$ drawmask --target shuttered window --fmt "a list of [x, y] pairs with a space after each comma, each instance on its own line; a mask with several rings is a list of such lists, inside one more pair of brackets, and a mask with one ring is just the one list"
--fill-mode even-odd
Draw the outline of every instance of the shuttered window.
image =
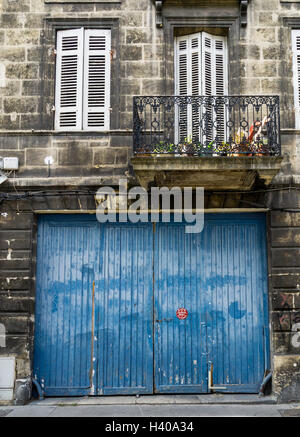
[[[190, 96], [194, 95], [207, 96], [222, 96], [228, 94], [227, 57], [227, 41], [226, 37], [210, 35], [204, 32], [178, 37], [175, 41], [175, 94], [181, 96]], [[218, 125], [218, 135], [219, 139], [224, 139], [225, 135], [225, 110], [221, 105], [216, 114], [208, 104], [205, 108], [200, 108], [195, 105], [179, 108], [178, 119], [179, 130], [178, 139], [182, 140], [183, 137], [193, 138], [195, 140], [199, 140], [201, 125], [206, 124], [204, 140], [210, 140], [216, 135], [213, 125]], [[218, 123], [215, 123], [217, 118]]]
[[294, 94], [295, 116], [295, 128], [300, 130], [300, 29], [292, 30], [292, 39], [293, 61], [293, 70], [294, 90]]
[[79, 29], [58, 31], [57, 36], [56, 92], [55, 112], [55, 128], [58, 130], [68, 131], [89, 130], [109, 130], [110, 120], [109, 121], [110, 93], [110, 59], [111, 39], [109, 30], [93, 29]]
[[82, 126], [82, 91], [83, 69], [82, 60], [83, 62], [83, 29], [73, 29], [75, 30], [59, 31], [57, 35], [57, 54], [56, 81], [55, 126], [57, 130], [79, 130]]

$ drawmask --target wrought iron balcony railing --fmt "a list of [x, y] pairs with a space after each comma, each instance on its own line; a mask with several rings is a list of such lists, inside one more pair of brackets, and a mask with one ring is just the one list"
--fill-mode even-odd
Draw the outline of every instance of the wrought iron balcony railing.
[[264, 155], [281, 156], [280, 135], [279, 96], [147, 96], [134, 97], [133, 104], [133, 143], [135, 155], [159, 155], [164, 154], [198, 156], [243, 156]]

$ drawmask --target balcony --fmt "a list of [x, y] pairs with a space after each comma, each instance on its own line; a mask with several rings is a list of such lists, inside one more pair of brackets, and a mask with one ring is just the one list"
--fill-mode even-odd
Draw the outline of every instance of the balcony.
[[210, 190], [224, 190], [237, 189], [250, 190], [258, 179], [268, 186], [279, 170], [281, 162], [279, 100], [278, 96], [157, 96], [155, 97], [134, 97], [133, 106], [133, 151], [132, 164], [136, 175], [141, 185], [148, 189], [150, 185], [179, 186], [202, 186]]

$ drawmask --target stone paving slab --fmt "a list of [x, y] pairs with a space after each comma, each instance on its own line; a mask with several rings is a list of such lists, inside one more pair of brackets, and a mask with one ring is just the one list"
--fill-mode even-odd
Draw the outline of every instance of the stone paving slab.
[[255, 405], [250, 406], [246, 405], [214, 405], [216, 406], [208, 405], [203, 405], [199, 406], [193, 405], [186, 406], [182, 405], [170, 406], [166, 409], [161, 406], [151, 406], [145, 405], [142, 409], [144, 415], [149, 417], [162, 417], [166, 416], [177, 417], [247, 417], [280, 417], [279, 411], [275, 408], [271, 406], [267, 406]]
[[46, 398], [43, 400], [37, 400], [32, 402], [31, 405], [55, 406], [56, 405], [137, 405], [141, 405], [145, 404], [154, 405], [162, 405], [166, 404], [170, 405], [175, 404], [227, 404], [276, 404], [276, 398], [271, 396], [265, 397], [260, 397], [257, 395], [234, 395], [213, 394], [211, 395], [152, 395], [135, 397], [137, 396], [112, 396], [78, 397], [56, 398]]
[[8, 415], [8, 414], [14, 410], [10, 409], [1, 409], [0, 412], [0, 417], [4, 417]]
[[284, 417], [300, 417], [300, 407], [296, 408], [293, 408], [285, 410], [283, 410], [279, 409], [280, 414]]
[[39, 406], [37, 407], [29, 405], [25, 405], [27, 406], [17, 406], [13, 407], [13, 410], [5, 417], [49, 417], [50, 413], [54, 411], [55, 409], [60, 407]]
[[0, 406], [0, 415], [3, 410], [6, 417], [156, 417], [185, 417], [267, 417], [296, 416], [295, 410], [300, 413], [300, 405], [285, 404], [269, 405], [231, 405], [227, 404], [203, 405], [188, 404], [152, 405], [91, 405], [66, 405], [46, 406], [29, 404], [25, 406], [14, 406], [8, 409]]
[[142, 417], [146, 415], [142, 411], [140, 407], [135, 405], [123, 405], [113, 406], [104, 405], [100, 406], [88, 406], [70, 407], [66, 406], [62, 407], [56, 407], [51, 413], [48, 417], [100, 417]]

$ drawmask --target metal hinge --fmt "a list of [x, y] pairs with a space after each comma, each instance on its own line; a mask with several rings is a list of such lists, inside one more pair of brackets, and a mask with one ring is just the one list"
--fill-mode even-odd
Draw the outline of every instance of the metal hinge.
[[211, 363], [210, 370], [208, 372], [208, 387], [209, 391], [216, 390], [227, 390], [227, 387], [221, 386], [214, 386], [213, 383], [213, 363]]

